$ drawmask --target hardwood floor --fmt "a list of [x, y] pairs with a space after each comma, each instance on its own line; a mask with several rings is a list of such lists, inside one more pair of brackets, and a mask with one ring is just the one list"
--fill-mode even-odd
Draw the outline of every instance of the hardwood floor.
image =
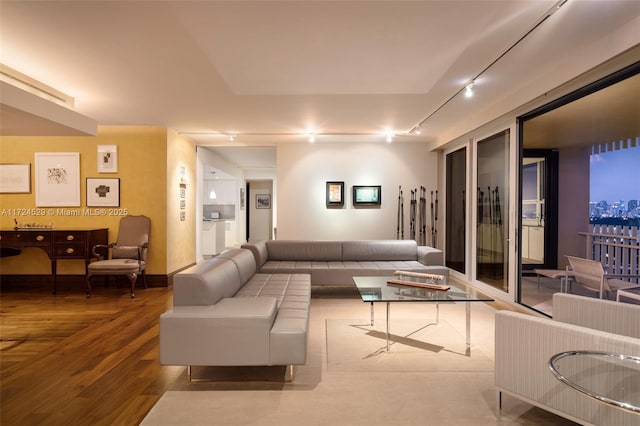
[[159, 315], [172, 305], [172, 292], [166, 288], [138, 289], [135, 299], [130, 299], [128, 290], [124, 287], [111, 288], [97, 288], [92, 298], [86, 299], [83, 291], [62, 290], [54, 297], [49, 288], [3, 291], [0, 295], [0, 425], [134, 425], [139, 423], [156, 402], [180, 374], [185, 374], [185, 367], [160, 366], [159, 361]]

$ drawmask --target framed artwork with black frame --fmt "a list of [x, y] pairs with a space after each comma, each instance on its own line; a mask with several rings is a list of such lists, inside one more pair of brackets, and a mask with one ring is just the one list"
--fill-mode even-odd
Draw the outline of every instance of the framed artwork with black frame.
[[370, 186], [354, 185], [353, 188], [353, 205], [357, 207], [364, 206], [381, 206], [381, 186], [379, 185]]
[[86, 205], [89, 207], [118, 207], [120, 204], [119, 189], [120, 182], [120, 178], [86, 178]]
[[326, 181], [326, 207], [340, 207], [344, 206], [344, 182], [340, 181]]

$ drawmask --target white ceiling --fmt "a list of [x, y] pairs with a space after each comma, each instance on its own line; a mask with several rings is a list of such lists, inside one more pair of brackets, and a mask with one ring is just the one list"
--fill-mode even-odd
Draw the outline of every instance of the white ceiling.
[[[361, 1], [12, 1], [0, 0], [0, 62], [75, 98], [74, 110], [104, 125], [157, 125], [170, 127], [201, 145], [228, 146], [268, 146], [288, 142], [306, 143], [305, 130], [318, 132], [317, 143], [384, 140], [382, 133], [391, 129], [398, 135], [393, 142], [424, 142], [433, 148], [523, 104], [573, 77], [570, 66], [602, 43], [618, 43], [623, 47], [640, 43], [640, 31], [632, 31], [640, 21], [640, 0], [571, 0], [528, 35], [554, 8], [555, 0]], [[2, 109], [2, 134], [9, 134], [15, 112]], [[466, 100], [460, 93], [466, 83], [477, 76], [475, 97]], [[424, 120], [421, 135], [405, 135]], [[22, 124], [25, 134], [36, 131], [37, 123]], [[228, 142], [228, 134], [237, 134], [235, 142]]]

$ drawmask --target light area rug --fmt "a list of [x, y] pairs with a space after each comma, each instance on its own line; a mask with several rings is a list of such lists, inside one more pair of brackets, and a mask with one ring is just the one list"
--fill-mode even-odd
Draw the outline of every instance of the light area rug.
[[326, 320], [327, 346], [327, 371], [390, 372], [492, 372], [494, 368], [492, 360], [473, 344], [473, 334], [470, 347], [466, 345], [465, 335], [457, 330], [447, 321], [441, 318], [438, 324], [424, 320], [392, 318], [390, 322], [390, 344], [387, 352], [386, 323], [385, 318], [379, 318], [372, 327], [364, 320], [330, 319]]
[[[467, 425], [498, 426], [513, 424], [525, 426], [567, 426], [573, 423], [513, 398], [505, 397], [501, 416], [496, 416], [496, 396], [492, 364], [488, 371], [477, 371], [488, 367], [484, 358], [493, 358], [495, 309], [483, 304], [472, 304], [470, 357], [466, 357], [464, 329], [465, 308], [463, 304], [441, 306], [441, 326], [422, 328], [430, 323], [433, 311], [420, 304], [399, 304], [392, 307], [391, 333], [396, 337], [389, 353], [376, 351], [386, 346], [383, 334], [385, 317], [383, 306], [376, 306], [376, 326], [373, 333], [367, 325], [369, 306], [358, 299], [312, 299], [308, 356], [305, 365], [295, 366], [293, 382], [280, 382], [281, 370], [270, 368], [261, 374], [251, 371], [224, 370], [235, 380], [218, 382], [187, 382], [186, 368], [150, 411], [142, 422], [142, 426], [241, 426], [382, 426]], [[335, 333], [344, 333], [345, 339], [354, 339], [342, 345], [334, 341], [339, 336]], [[341, 330], [342, 325], [353, 328]]]

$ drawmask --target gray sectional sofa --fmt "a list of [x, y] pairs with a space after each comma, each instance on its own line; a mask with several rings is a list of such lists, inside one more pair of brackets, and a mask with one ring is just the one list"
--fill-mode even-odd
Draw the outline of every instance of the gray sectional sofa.
[[175, 275], [173, 285], [174, 307], [160, 316], [160, 363], [164, 365], [208, 366], [240, 366], [301, 365], [306, 363], [310, 296], [310, 276], [306, 274], [287, 273], [269, 274], [258, 273], [253, 255], [248, 249], [234, 249], [196, 265]]
[[165, 365], [208, 366], [243, 366], [300, 365], [306, 363], [311, 285], [353, 286], [352, 277], [356, 275], [393, 275], [396, 270], [403, 270], [448, 275], [448, 269], [442, 266], [442, 251], [428, 247], [418, 247], [415, 241], [406, 240], [360, 241], [283, 241], [279, 240], [245, 244], [242, 248], [230, 250], [176, 274], [173, 279], [174, 307], [160, 316], [160, 363]]
[[259, 273], [299, 273], [310, 274], [312, 286], [353, 286], [352, 276], [360, 276], [392, 275], [397, 270], [437, 274], [448, 276], [448, 268], [444, 267], [442, 251], [432, 247], [420, 246], [413, 240], [371, 240], [349, 241], [323, 241], [270, 240], [244, 244], [241, 246], [250, 250], [254, 254]]

